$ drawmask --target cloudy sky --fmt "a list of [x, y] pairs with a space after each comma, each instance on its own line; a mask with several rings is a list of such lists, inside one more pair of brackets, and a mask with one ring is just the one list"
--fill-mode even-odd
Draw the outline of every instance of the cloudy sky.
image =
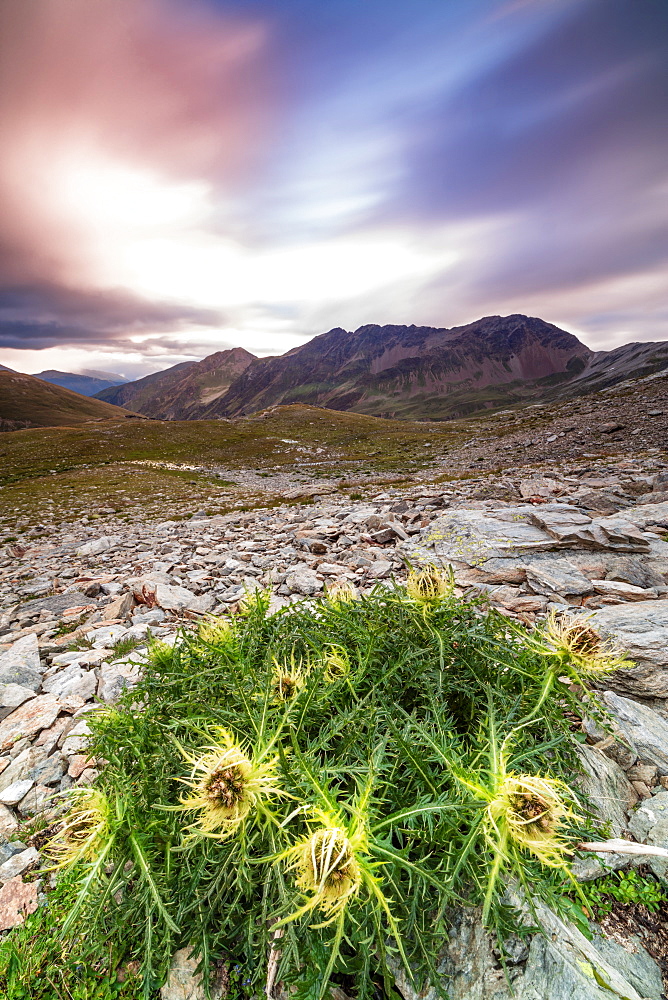
[[490, 314], [520, 312], [543, 317], [576, 333], [596, 350], [633, 340], [668, 339], [668, 1], [653, 0], [5, 0], [0, 8], [0, 127], [4, 136], [0, 175], [0, 363], [22, 370], [101, 368], [134, 377], [235, 345], [260, 354], [281, 353], [334, 326], [351, 329], [368, 322], [453, 326]]

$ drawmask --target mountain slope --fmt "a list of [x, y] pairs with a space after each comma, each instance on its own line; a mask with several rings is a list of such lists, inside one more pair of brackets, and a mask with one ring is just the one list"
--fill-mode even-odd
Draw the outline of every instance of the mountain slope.
[[60, 386], [85, 396], [93, 396], [104, 389], [128, 382], [125, 378], [111, 373], [92, 371], [78, 373], [70, 373], [53, 370], [46, 370], [33, 376], [46, 382]]
[[196, 413], [199, 418], [242, 415], [273, 405], [300, 402], [380, 416], [449, 418], [530, 398], [541, 398], [548, 386], [575, 377], [585, 366], [593, 353], [574, 336], [539, 319], [518, 315], [487, 317], [465, 326], [451, 329], [409, 326], [364, 326], [351, 333], [338, 328], [330, 331], [281, 356], [254, 361], [224, 395]]
[[17, 429], [21, 426], [65, 426], [83, 423], [88, 420], [117, 418], [131, 415], [128, 411], [101, 401], [84, 396], [59, 386], [50, 384], [30, 375], [2, 370], [0, 374], [0, 421], [11, 429]]
[[105, 389], [95, 394], [95, 398], [120, 406], [130, 403], [136, 412], [142, 412], [141, 407], [149, 404], [155, 395], [167, 391], [180, 380], [189, 369], [198, 362], [184, 362], [134, 381], [117, 386]]
[[107, 390], [97, 394], [97, 398], [117, 403], [128, 403], [136, 411], [156, 419], [192, 419], [199, 418], [200, 413], [225, 393], [251, 362], [258, 359], [241, 347], [212, 354], [200, 362], [184, 363], [113, 390]]

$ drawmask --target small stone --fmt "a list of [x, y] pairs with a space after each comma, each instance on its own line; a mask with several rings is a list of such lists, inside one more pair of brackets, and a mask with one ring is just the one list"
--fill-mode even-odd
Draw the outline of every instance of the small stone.
[[63, 753], [68, 757], [74, 754], [78, 754], [85, 750], [88, 744], [90, 733], [90, 729], [85, 721], [78, 723], [72, 728], [63, 742], [62, 747]]
[[599, 430], [603, 433], [612, 433], [619, 430], [623, 430], [625, 426], [622, 422], [615, 421], [600, 424]]
[[13, 783], [3, 790], [0, 794], [0, 803], [7, 805], [15, 805], [21, 801], [34, 785], [33, 779], [25, 779]]
[[631, 781], [643, 781], [647, 786], [651, 787], [656, 783], [657, 767], [653, 764], [638, 763], [627, 770], [627, 778]]
[[[202, 978], [196, 971], [198, 963], [197, 959], [189, 957], [191, 949], [185, 948], [176, 952], [173, 957], [167, 982], [160, 990], [161, 1000], [205, 1000], [206, 995]], [[211, 1000], [221, 1000], [227, 994], [226, 985], [226, 967], [221, 965], [210, 987]]]
[[12, 856], [0, 866], [0, 881], [6, 882], [21, 874], [40, 857], [39, 852], [33, 847], [29, 847], [24, 850]]
[[79, 778], [86, 769], [95, 765], [95, 758], [92, 758], [85, 754], [74, 754], [69, 758], [68, 775], [75, 779]]
[[63, 758], [60, 753], [57, 753], [32, 768], [28, 775], [31, 778], [37, 783], [45, 786], [54, 785], [59, 782], [64, 773]]
[[0, 891], [0, 930], [7, 930], [23, 923], [26, 915], [34, 912], [37, 908], [37, 894], [38, 888], [36, 882], [24, 883], [19, 876], [6, 882]]
[[27, 849], [27, 845], [20, 841], [14, 841], [10, 842], [0, 843], [0, 866], [15, 855], [18, 854]]
[[388, 576], [392, 569], [392, 564], [387, 560], [378, 559], [370, 566], [367, 572], [369, 577], [373, 579], [379, 579]]
[[107, 621], [126, 618], [129, 614], [134, 604], [134, 598], [133, 593], [129, 592], [117, 597], [113, 600], [103, 609], [101, 617], [103, 621]]
[[633, 786], [640, 799], [644, 799], [651, 798], [652, 794], [650, 789], [645, 783], [641, 781], [634, 780], [630, 782]]

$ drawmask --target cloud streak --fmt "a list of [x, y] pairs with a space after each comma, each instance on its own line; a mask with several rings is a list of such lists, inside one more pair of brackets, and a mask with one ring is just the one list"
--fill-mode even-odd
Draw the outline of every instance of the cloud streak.
[[257, 352], [280, 352], [331, 326], [393, 321], [451, 325], [496, 312], [529, 312], [574, 328], [594, 347], [668, 336], [661, 286], [668, 278], [668, 10], [657, 0], [547, 0], [537, 3], [473, 0], [352, 3], [342, 0], [316, 6], [305, 0], [179, 3], [174, 0], [11, 0], [0, 9], [0, 119], [9, 141], [0, 169], [0, 345], [36, 370], [59, 349], [74, 367], [88, 348], [102, 368], [130, 357], [154, 370], [160, 350], [179, 360], [237, 343]]

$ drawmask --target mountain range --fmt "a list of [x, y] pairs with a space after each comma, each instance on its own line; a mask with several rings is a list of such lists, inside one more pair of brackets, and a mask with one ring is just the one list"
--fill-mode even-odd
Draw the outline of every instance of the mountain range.
[[492, 316], [455, 328], [369, 324], [350, 332], [337, 327], [280, 356], [257, 358], [241, 348], [218, 352], [199, 362], [188, 362], [130, 383], [103, 390], [96, 397], [160, 419], [206, 419], [241, 416], [278, 404], [302, 403], [384, 417], [423, 419], [453, 419], [484, 409], [579, 395], [601, 389], [625, 379], [644, 376], [668, 366], [668, 342], [628, 344], [611, 351], [594, 352], [573, 335], [538, 318], [515, 314], [506, 317]]
[[85, 396], [93, 396], [105, 389], [128, 381], [124, 377], [116, 374], [94, 370], [84, 370], [79, 373], [71, 373], [54, 370], [46, 370], [33, 376], [46, 382], [60, 386]]
[[131, 417], [137, 415], [97, 399], [88, 397], [58, 385], [46, 382], [36, 376], [25, 374], [0, 366], [0, 430], [16, 430], [33, 427], [81, 424], [91, 420]]

